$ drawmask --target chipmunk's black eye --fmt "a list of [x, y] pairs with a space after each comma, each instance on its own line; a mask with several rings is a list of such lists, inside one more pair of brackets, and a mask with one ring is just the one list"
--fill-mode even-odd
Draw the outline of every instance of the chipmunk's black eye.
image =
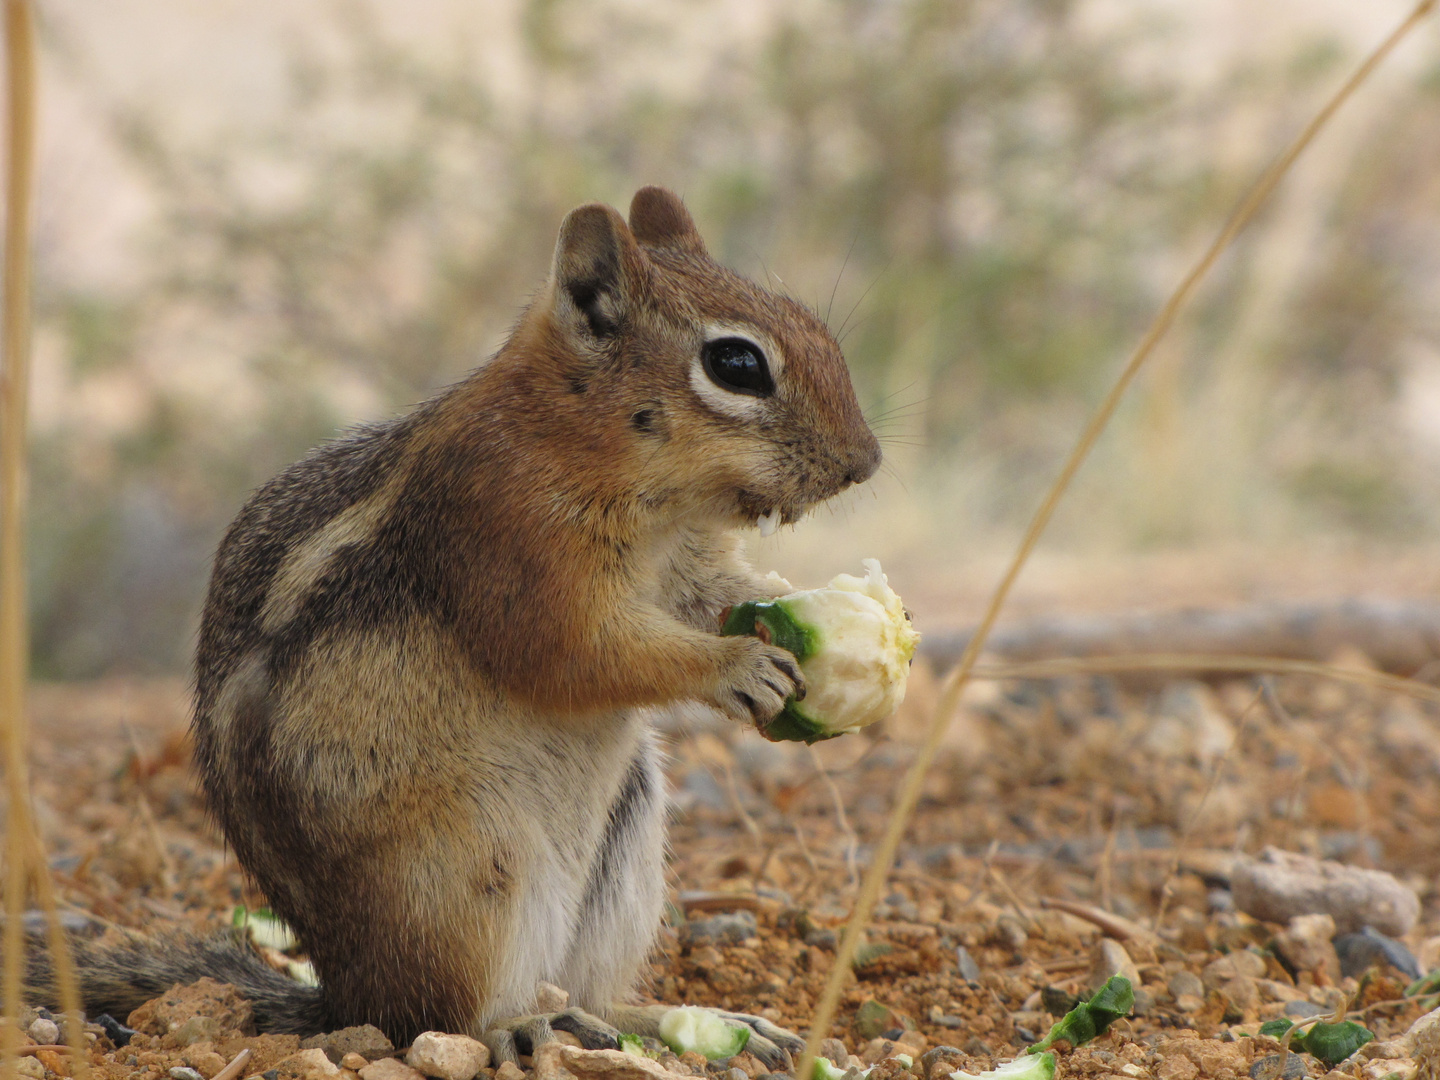
[[765, 398], [773, 394], [775, 387], [765, 355], [755, 343], [742, 338], [726, 337], [705, 343], [702, 352], [703, 365], [707, 375], [717, 385], [732, 392]]

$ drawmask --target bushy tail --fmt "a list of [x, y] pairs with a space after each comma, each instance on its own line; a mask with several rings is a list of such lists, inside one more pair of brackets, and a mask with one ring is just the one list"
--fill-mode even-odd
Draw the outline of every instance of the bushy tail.
[[[248, 945], [232, 934], [224, 933], [204, 938], [182, 932], [152, 938], [138, 936], [117, 944], [71, 939], [83, 1006], [89, 1017], [106, 1013], [123, 1022], [132, 1010], [178, 984], [190, 984], [205, 976], [234, 986], [252, 1005], [256, 1027], [262, 1033], [309, 1035], [331, 1030], [321, 988], [303, 985], [268, 966]], [[58, 996], [49, 954], [39, 941], [32, 941], [27, 958], [27, 987], [31, 1001], [58, 1008]]]

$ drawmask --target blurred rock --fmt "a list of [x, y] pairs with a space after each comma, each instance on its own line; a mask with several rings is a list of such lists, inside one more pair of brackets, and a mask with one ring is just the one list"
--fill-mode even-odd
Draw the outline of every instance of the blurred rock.
[[1255, 979], [1264, 977], [1267, 972], [1265, 961], [1260, 954], [1247, 950], [1242, 950], [1223, 955], [1210, 963], [1202, 970], [1202, 981], [1207, 990], [1215, 989], [1237, 976]]
[[1334, 939], [1333, 946], [1337, 954], [1342, 977], [1359, 978], [1374, 966], [1390, 966], [1410, 980], [1418, 979], [1424, 973], [1417, 959], [1403, 943], [1381, 934], [1368, 926], [1359, 932], [1340, 935]]
[[871, 1040], [893, 1029], [907, 1030], [915, 1028], [914, 1022], [909, 1017], [899, 1013], [875, 999], [871, 998], [862, 1003], [857, 1009], [854, 1022], [857, 1031], [865, 1040]]
[[1145, 747], [1160, 756], [1171, 758], [1192, 757], [1203, 763], [1211, 761], [1228, 750], [1234, 739], [1234, 727], [1220, 709], [1213, 692], [1203, 684], [1190, 679], [1168, 683], [1158, 699], [1153, 718], [1144, 738]]
[[395, 1049], [389, 1038], [377, 1027], [367, 1024], [348, 1027], [306, 1038], [300, 1043], [301, 1049], [317, 1048], [323, 1050], [332, 1062], [340, 1063], [347, 1054], [354, 1053], [371, 1062], [390, 1055]]
[[859, 1056], [863, 1065], [869, 1066], [899, 1051], [894, 1041], [877, 1037], [871, 1040], [864, 1048]]
[[737, 944], [757, 936], [758, 926], [755, 915], [748, 911], [713, 914], [705, 918], [687, 920], [679, 929], [680, 943], [685, 947], [714, 944]]
[[1183, 996], [1203, 997], [1205, 990], [1202, 980], [1194, 974], [1186, 970], [1180, 970], [1171, 975], [1167, 982], [1167, 987], [1172, 996], [1178, 999]]
[[534, 1080], [566, 1080], [570, 1074], [583, 1080], [671, 1080], [671, 1076], [658, 1061], [615, 1050], [587, 1050], [558, 1043], [549, 1043], [539, 1048], [534, 1056]]
[[554, 1013], [562, 1011], [568, 1006], [569, 998], [569, 993], [556, 985], [542, 980], [537, 983], [536, 999], [534, 1008], [537, 1013]]
[[962, 978], [971, 983], [979, 983], [981, 976], [981, 969], [964, 945], [956, 947], [956, 953], [958, 969]]
[[1092, 963], [1087, 979], [1087, 984], [1092, 992], [1098, 991], [1111, 976], [1119, 975], [1129, 980], [1133, 988], [1139, 989], [1141, 981], [1137, 967], [1124, 947], [1118, 942], [1110, 938], [1102, 938], [1092, 951]]
[[60, 1039], [60, 1033], [58, 1025], [52, 1020], [44, 1017], [38, 1017], [26, 1028], [26, 1033], [33, 1043], [41, 1045], [57, 1044]]
[[1248, 1074], [1253, 1080], [1302, 1080], [1309, 1075], [1303, 1055], [1298, 1053], [1272, 1054], [1259, 1058], [1251, 1065]]
[[206, 977], [189, 986], [175, 985], [167, 992], [132, 1011], [127, 1021], [128, 1028], [150, 1035], [165, 1035], [177, 1030], [193, 1017], [202, 1016], [215, 1020], [222, 1031], [250, 1034], [254, 1031], [252, 1006], [234, 987]]
[[404, 1063], [392, 1057], [383, 1057], [360, 1070], [361, 1080], [423, 1080], [422, 1074]]
[[1327, 982], [1332, 984], [1338, 982], [1341, 976], [1340, 961], [1332, 941], [1335, 934], [1335, 921], [1329, 914], [1297, 915], [1290, 920], [1288, 928], [1275, 936], [1275, 949], [1296, 971], [1306, 971], [1322, 974]]
[[330, 1060], [323, 1050], [315, 1048], [301, 1050], [281, 1061], [273, 1068], [278, 1080], [338, 1080], [341, 1074], [339, 1066]]
[[1330, 914], [1339, 933], [1358, 932], [1367, 924], [1390, 936], [1402, 936], [1414, 926], [1419, 914], [1419, 900], [1415, 893], [1384, 871], [1362, 869], [1267, 847], [1259, 858], [1236, 860], [1232, 882], [1235, 904], [1241, 911], [1263, 921], [1287, 923], [1297, 915]]

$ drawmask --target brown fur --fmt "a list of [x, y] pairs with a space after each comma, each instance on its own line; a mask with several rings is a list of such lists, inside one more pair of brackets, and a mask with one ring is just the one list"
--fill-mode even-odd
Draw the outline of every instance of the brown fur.
[[[459, 384], [410, 414], [322, 448], [260, 489], [236, 518], [217, 555], [199, 641], [194, 726], [202, 784], [237, 856], [306, 945], [322, 978], [323, 1017], [331, 1025], [374, 1022], [402, 1041], [425, 1027], [482, 1033], [502, 1016], [524, 1011], [536, 978], [569, 978], [582, 1006], [605, 1015], [630, 988], [659, 915], [662, 802], [656, 753], [640, 708], [695, 698], [743, 719], [768, 719], [802, 682], [790, 655], [752, 639], [717, 635], [719, 611], [767, 589], [739, 559], [736, 531], [773, 508], [786, 522], [875, 470], [880, 451], [863, 421], [838, 347], [814, 314], [715, 265], [678, 198], [650, 187], [636, 195], [628, 222], [608, 206], [581, 206], [562, 224], [551, 278], [500, 352]], [[715, 333], [749, 335], [771, 355], [775, 394], [749, 399], [696, 381], [701, 347]]]

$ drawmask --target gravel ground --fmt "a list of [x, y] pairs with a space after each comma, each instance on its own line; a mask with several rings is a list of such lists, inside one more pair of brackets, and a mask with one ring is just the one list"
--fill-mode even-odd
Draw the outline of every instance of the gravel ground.
[[[1088, 1046], [1061, 1050], [1059, 1075], [1200, 1080], [1262, 1074], [1279, 1043], [1255, 1034], [1261, 1020], [1345, 1007], [1361, 1010], [1378, 1043], [1339, 1068], [1339, 1076], [1416, 1077], [1415, 1047], [1394, 1042], [1434, 1001], [1404, 997], [1415, 972], [1440, 968], [1440, 709], [1408, 698], [1316, 679], [1130, 683], [1079, 676], [1068, 680], [975, 686], [940, 755], [831, 1035], [866, 1064], [883, 1061], [877, 1080], [902, 1070], [891, 1055], [954, 1047], [913, 1067], [933, 1079], [960, 1066], [975, 1072], [1016, 1055], [1094, 984], [1118, 970], [1137, 981], [1137, 1013]], [[652, 962], [654, 999], [754, 1012], [803, 1034], [833, 958], [835, 941], [935, 694], [934, 677], [918, 667], [905, 712], [876, 730], [809, 748], [766, 743], [752, 733], [697, 717], [671, 732], [673, 909]], [[116, 681], [35, 689], [36, 810], [67, 908], [122, 927], [221, 926], [237, 904], [261, 905], [205, 817], [188, 770], [184, 688], [177, 682]], [[1237, 866], [1269, 847], [1388, 873], [1420, 901], [1418, 921], [1390, 935], [1408, 950], [1339, 964], [1327, 922], [1262, 922], [1237, 909]], [[92, 1055], [107, 1075], [159, 1080], [178, 1067], [210, 1077], [245, 1044], [257, 1049], [244, 1074], [264, 1073], [296, 1051], [296, 1039], [246, 1039], [233, 1011], [188, 1044], [161, 1030], [117, 1051], [101, 1036]], [[1288, 1068], [1323, 1077], [1331, 1067], [1299, 1054]], [[49, 1072], [71, 1072], [62, 1055], [36, 1055]], [[743, 1055], [725, 1067], [758, 1075], [759, 1064]]]

